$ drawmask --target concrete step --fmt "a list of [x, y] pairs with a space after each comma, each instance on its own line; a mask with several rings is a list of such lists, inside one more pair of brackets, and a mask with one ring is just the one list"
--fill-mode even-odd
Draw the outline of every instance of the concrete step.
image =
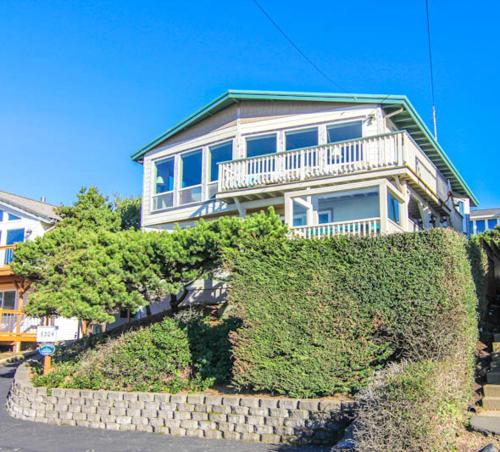
[[483, 389], [485, 397], [500, 397], [500, 385], [487, 384], [483, 386]]
[[487, 396], [482, 399], [482, 405], [485, 410], [492, 411], [500, 411], [500, 397], [493, 397]]
[[471, 426], [474, 430], [486, 433], [500, 434], [500, 412], [496, 411], [483, 411], [477, 415], [472, 416], [470, 423]]
[[490, 371], [491, 372], [487, 373], [487, 383], [490, 384], [496, 385], [500, 384], [500, 372]]
[[492, 345], [492, 351], [495, 352], [500, 352], [500, 342], [493, 342]]

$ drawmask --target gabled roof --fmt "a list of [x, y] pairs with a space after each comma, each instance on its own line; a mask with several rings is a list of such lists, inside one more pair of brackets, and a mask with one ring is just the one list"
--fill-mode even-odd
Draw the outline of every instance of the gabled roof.
[[478, 201], [465, 181], [431, 133], [406, 96], [402, 95], [385, 95], [325, 93], [230, 90], [208, 104], [165, 132], [155, 139], [131, 155], [133, 160], [140, 162], [145, 154], [167, 139], [196, 124], [219, 111], [237, 102], [248, 100], [271, 101], [299, 101], [367, 104], [380, 104], [388, 114], [402, 110], [390, 118], [397, 127], [408, 131], [446, 178], [450, 180], [452, 189], [456, 193], [467, 196], [471, 199], [473, 204], [477, 205]]
[[471, 219], [485, 217], [489, 217], [500, 216], [500, 208], [491, 208], [489, 209], [478, 209], [471, 211], [470, 215]]
[[44, 202], [38, 201], [18, 195], [2, 191], [0, 191], [0, 203], [7, 205], [14, 209], [19, 210], [36, 217], [41, 220], [48, 223], [55, 223], [59, 218], [55, 211], [56, 207], [50, 204]]

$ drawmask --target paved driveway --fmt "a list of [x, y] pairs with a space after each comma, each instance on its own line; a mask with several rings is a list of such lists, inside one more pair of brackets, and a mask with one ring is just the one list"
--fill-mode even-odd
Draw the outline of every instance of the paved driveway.
[[194, 438], [178, 438], [153, 433], [133, 432], [121, 432], [66, 426], [56, 426], [13, 419], [5, 411], [4, 404], [15, 370], [15, 365], [0, 366], [0, 451], [73, 452], [87, 451], [104, 452], [136, 452], [175, 451], [198, 452], [206, 451], [237, 452], [283, 451], [289, 452], [296, 451], [313, 452], [326, 449], [271, 446], [241, 442], [218, 440], [206, 440]]

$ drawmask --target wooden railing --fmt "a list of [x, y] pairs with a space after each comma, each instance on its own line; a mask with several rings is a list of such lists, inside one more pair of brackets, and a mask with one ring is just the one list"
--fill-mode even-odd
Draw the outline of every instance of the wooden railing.
[[445, 200], [448, 192], [448, 183], [430, 160], [406, 131], [368, 137], [296, 150], [219, 163], [219, 192], [228, 192], [236, 190], [261, 187], [273, 184], [281, 184], [331, 176], [343, 175], [357, 172], [402, 166], [408, 166], [434, 194]]
[[22, 310], [12, 309], [0, 309], [0, 341], [13, 341], [17, 340], [28, 341], [34, 341], [36, 334], [36, 327], [40, 324], [41, 320], [39, 319], [26, 316]]
[[366, 237], [371, 237], [379, 235], [381, 232], [381, 223], [380, 218], [372, 218], [368, 219], [339, 222], [335, 222], [311, 226], [302, 226], [289, 228], [292, 237], [294, 236], [308, 239], [313, 238], [331, 237], [337, 235], [359, 236]]
[[9, 266], [13, 259], [14, 253], [15, 245], [2, 245], [4, 246], [0, 246], [0, 267]]

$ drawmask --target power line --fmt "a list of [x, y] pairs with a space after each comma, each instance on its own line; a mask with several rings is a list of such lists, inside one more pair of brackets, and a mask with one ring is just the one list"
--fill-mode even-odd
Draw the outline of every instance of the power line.
[[332, 84], [341, 90], [345, 90], [337, 83], [327, 74], [313, 61], [307, 56], [284, 30], [280, 26], [263, 7], [257, 0], [252, 0], [257, 7], [271, 23], [278, 31], [289, 43], [316, 71]]
[[429, 4], [429, 0], [425, 0], [426, 8], [427, 31], [428, 49], [429, 62], [430, 78], [431, 91], [432, 107], [432, 115], [434, 132], [434, 136], [437, 141], [437, 122], [436, 113], [435, 94], [434, 85], [433, 62], [432, 53], [431, 36], [430, 25]]

